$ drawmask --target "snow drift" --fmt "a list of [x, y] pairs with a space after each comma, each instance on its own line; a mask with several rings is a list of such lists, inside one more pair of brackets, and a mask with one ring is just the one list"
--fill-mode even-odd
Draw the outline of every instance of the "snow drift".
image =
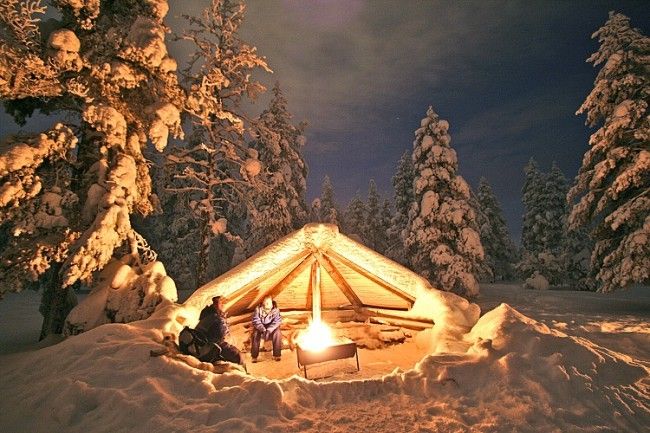
[[648, 367], [626, 355], [604, 349], [583, 338], [571, 337], [533, 320], [504, 304], [483, 316], [461, 342], [464, 350], [426, 355], [413, 369], [366, 380], [318, 383], [295, 376], [284, 380], [270, 380], [241, 373], [212, 374], [167, 357], [150, 358], [149, 350], [161, 347], [163, 310], [144, 322], [104, 325], [40, 351], [5, 356], [0, 363], [1, 432], [174, 431], [221, 432], [292, 431], [530, 431], [641, 432], [650, 422]]

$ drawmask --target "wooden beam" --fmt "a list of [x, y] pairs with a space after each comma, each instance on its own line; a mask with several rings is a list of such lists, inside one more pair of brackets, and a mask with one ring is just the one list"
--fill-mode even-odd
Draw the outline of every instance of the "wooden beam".
[[321, 322], [321, 298], [320, 275], [320, 267], [319, 263], [316, 259], [311, 267], [311, 276], [310, 281], [312, 296], [312, 318], [313, 322]]
[[354, 309], [361, 308], [362, 304], [360, 299], [345, 279], [327, 257], [323, 256], [319, 251], [315, 255], [318, 262], [330, 276], [340, 290], [350, 302]]
[[423, 317], [415, 317], [411, 315], [403, 314], [398, 310], [388, 309], [380, 307], [376, 307], [366, 306], [365, 310], [369, 312], [373, 315], [384, 317], [391, 317], [408, 320], [413, 320], [422, 322], [427, 323], [435, 323], [434, 319]]
[[[225, 296], [224, 310], [227, 311], [240, 300], [240, 298], [247, 294], [251, 290], [257, 286], [263, 281], [268, 278], [268, 274], [262, 274], [250, 282], [229, 295]], [[297, 265], [307, 257], [311, 255], [311, 251], [301, 251], [301, 252], [292, 257], [288, 260], [280, 264], [277, 268], [292, 267], [296, 264]]]
[[371, 323], [386, 325], [391, 325], [418, 331], [421, 331], [432, 327], [433, 325], [415, 321], [409, 321], [401, 319], [391, 318], [383, 318], [372, 316], [370, 316], [369, 319]]
[[387, 322], [401, 326], [407, 327], [411, 327], [411, 329], [419, 328], [424, 329], [435, 326], [435, 322], [431, 319], [412, 317], [407, 317], [385, 310], [370, 308], [365, 308], [361, 311], [369, 318], [376, 318], [387, 321]]
[[415, 297], [414, 297], [377, 276], [370, 273], [365, 269], [334, 251], [331, 248], [324, 252], [326, 256], [330, 256], [377, 284], [396, 295], [408, 302], [411, 306], [415, 300]]
[[264, 296], [270, 296], [274, 298], [280, 294], [284, 290], [304, 271], [315, 262], [315, 257], [311, 253], [306, 257], [286, 276], [277, 284], [268, 291]]

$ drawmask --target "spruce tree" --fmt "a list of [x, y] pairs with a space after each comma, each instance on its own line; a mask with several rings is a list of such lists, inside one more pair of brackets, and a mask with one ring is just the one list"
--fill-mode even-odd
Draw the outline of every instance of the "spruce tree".
[[369, 187], [366, 205], [366, 218], [364, 222], [364, 229], [365, 231], [362, 236], [366, 243], [366, 245], [373, 249], [378, 250], [383, 240], [381, 217], [380, 198], [375, 181], [371, 179], [369, 183]]
[[308, 218], [310, 223], [318, 223], [323, 222], [323, 219], [321, 209], [321, 200], [318, 196], [317, 198], [313, 199], [311, 204]]
[[542, 215], [544, 211], [542, 202], [544, 191], [544, 181], [542, 173], [540, 172], [536, 161], [532, 157], [524, 169], [525, 175], [525, 180], [522, 189], [522, 198], [524, 209], [521, 244], [523, 251], [535, 254], [544, 248], [542, 246], [541, 236], [543, 236], [543, 228], [541, 224]]
[[334, 189], [329, 176], [326, 175], [323, 180], [320, 201], [320, 212], [321, 222], [332, 224], [339, 225], [338, 207], [336, 203]]
[[344, 225], [344, 232], [349, 235], [354, 235], [365, 244], [366, 240], [362, 237], [366, 232], [365, 224], [367, 217], [367, 211], [365, 202], [361, 198], [361, 197], [358, 191], [350, 202], [345, 212]]
[[567, 225], [568, 208], [566, 200], [568, 184], [563, 174], [554, 161], [551, 170], [548, 174], [537, 172], [540, 188], [534, 187], [528, 190], [524, 200], [528, 220], [534, 222], [531, 232], [521, 234], [528, 241], [523, 252], [522, 259], [517, 266], [523, 278], [527, 278], [536, 273], [542, 275], [551, 285], [565, 285], [582, 289], [590, 288], [590, 282], [587, 273], [588, 269], [585, 265], [583, 256], [590, 250], [589, 235], [569, 229]]
[[168, 9], [166, 1], [52, 2], [55, 17], [39, 28], [39, 15], [47, 10], [39, 1], [25, 2], [23, 6], [12, 0], [0, 6], [0, 96], [7, 110], [21, 124], [36, 110], [65, 115], [66, 120], [41, 134], [10, 137], [5, 141], [0, 158], [0, 222], [14, 235], [0, 253], [0, 291], [20, 291], [29, 281], [42, 283], [44, 320], [41, 336], [62, 331], [64, 319], [69, 308], [70, 287], [79, 281], [91, 284], [94, 273], [116, 259], [145, 275], [156, 256], [143, 238], [131, 227], [132, 214], [149, 215], [153, 210], [149, 163], [144, 154], [148, 141], [157, 151], [164, 151], [169, 136], [183, 138], [180, 115], [186, 104], [187, 94], [178, 84], [175, 61], [168, 55], [163, 21]]
[[477, 205], [479, 210], [477, 214], [478, 225], [480, 230], [481, 241], [485, 251], [485, 259], [487, 266], [490, 268], [493, 281], [509, 280], [514, 278], [514, 265], [516, 261], [516, 249], [510, 237], [501, 207], [489, 184], [485, 178], [481, 178], [479, 184], [477, 195]]
[[260, 177], [263, 183], [253, 194], [252, 205], [249, 211], [249, 230], [246, 241], [247, 255], [251, 255], [285, 235], [303, 226], [308, 218], [305, 199], [307, 167], [302, 154], [304, 144], [303, 125], [295, 126], [291, 123], [291, 117], [287, 107], [287, 102], [281, 91], [278, 82], [273, 89], [273, 97], [268, 108], [262, 112], [254, 126], [254, 134], [256, 138], [252, 145], [259, 153], [259, 159], [264, 169]]
[[410, 208], [414, 202], [413, 183], [415, 176], [412, 158], [410, 152], [405, 152], [400, 159], [396, 172], [392, 179], [394, 190], [395, 213], [391, 221], [388, 233], [388, 244], [386, 252], [388, 257], [404, 265], [408, 265], [407, 255], [405, 250], [404, 243]]
[[384, 199], [382, 204], [379, 221], [380, 230], [378, 232], [377, 238], [376, 245], [375, 249], [382, 254], [386, 255], [389, 244], [389, 231], [391, 227], [392, 223], [393, 217], [390, 200]]
[[413, 268], [429, 280], [434, 287], [471, 296], [477, 295], [479, 290], [476, 274], [484, 258], [483, 248], [476, 227], [475, 214], [469, 203], [470, 189], [464, 179], [456, 174], [458, 167], [456, 152], [450, 146], [451, 139], [448, 133], [449, 123], [443, 120], [429, 107], [427, 115], [421, 122], [421, 127], [415, 131], [414, 149], [412, 157], [415, 169], [414, 192], [415, 200], [409, 216], [406, 243]]
[[631, 27], [629, 18], [619, 13], [610, 12], [609, 19], [592, 37], [598, 39], [601, 47], [587, 60], [597, 66], [602, 64], [592, 90], [576, 114], [587, 114], [587, 125], [598, 128], [591, 136], [589, 143], [591, 147], [584, 156], [582, 164], [568, 197], [573, 204], [568, 223], [572, 229], [586, 228], [590, 230], [594, 243], [591, 265], [602, 291], [609, 291], [625, 287], [635, 282], [647, 282], [650, 278], [650, 176], [650, 117], [648, 111], [650, 80], [650, 38], [642, 34], [640, 30]]

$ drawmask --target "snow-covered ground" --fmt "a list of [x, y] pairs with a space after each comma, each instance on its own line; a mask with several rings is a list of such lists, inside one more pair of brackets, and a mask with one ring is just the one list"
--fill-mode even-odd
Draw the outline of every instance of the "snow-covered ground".
[[[242, 373], [212, 374], [167, 357], [151, 358], [148, 350], [160, 347], [161, 332], [150, 321], [124, 325], [105, 325], [51, 347], [18, 353], [10, 353], [35, 347], [24, 341], [39, 335], [38, 295], [32, 292], [9, 296], [0, 303], [0, 368], [0, 432], [206, 431], [227, 431], [428, 432], [521, 432], [641, 432], [650, 430], [650, 350], [650, 293], [646, 287], [609, 295], [564, 291], [530, 291], [507, 285], [482, 286], [479, 302], [485, 313], [471, 331], [462, 338], [462, 352], [432, 354], [421, 358], [414, 346], [398, 346], [361, 357], [363, 375], [358, 376], [344, 363], [343, 380], [307, 381], [296, 375], [275, 381], [260, 375], [275, 367], [272, 360], [255, 365], [250, 376]], [[293, 355], [284, 353], [287, 369], [295, 366]], [[382, 361], [374, 377], [368, 377], [372, 363]]]

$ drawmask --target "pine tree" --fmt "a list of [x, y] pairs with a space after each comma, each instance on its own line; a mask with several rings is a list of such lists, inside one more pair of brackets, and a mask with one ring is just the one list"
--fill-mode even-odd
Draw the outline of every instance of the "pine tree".
[[475, 193], [470, 186], [470, 197], [468, 202], [476, 217], [475, 219], [477, 231], [481, 237], [481, 241], [484, 246], [484, 259], [477, 268], [475, 275], [479, 282], [492, 282], [495, 280], [492, 268], [487, 260], [487, 255], [485, 243], [483, 236], [483, 232], [484, 228], [489, 226], [487, 215], [483, 212], [476, 193]]
[[180, 37], [192, 43], [195, 48], [192, 58], [184, 73], [191, 90], [186, 106], [193, 124], [193, 134], [186, 144], [177, 148], [167, 156], [167, 164], [171, 178], [168, 191], [187, 196], [191, 216], [196, 222], [199, 235], [196, 275], [196, 288], [214, 277], [209, 271], [213, 244], [223, 238], [231, 242], [241, 242], [240, 236], [229, 229], [228, 214], [238, 211], [238, 207], [250, 204], [252, 200], [252, 191], [260, 188], [257, 178], [262, 168], [258, 150], [247, 145], [244, 135], [245, 127], [240, 103], [244, 96], [254, 97], [265, 88], [251, 77], [251, 73], [258, 68], [269, 71], [264, 59], [257, 54], [255, 48], [248, 45], [241, 40], [238, 33], [244, 18], [245, 6], [240, 1], [214, 0], [200, 19], [187, 17], [191, 27]]
[[318, 197], [313, 200], [311, 204], [308, 218], [310, 223], [319, 223], [324, 221], [321, 210], [321, 199]]
[[591, 268], [590, 259], [593, 248], [590, 236], [587, 230], [583, 227], [576, 229], [570, 229], [565, 223], [564, 243], [560, 260], [562, 264], [564, 283], [577, 290], [594, 290], [596, 285], [591, 272]]
[[410, 152], [405, 152], [400, 159], [396, 172], [392, 179], [395, 194], [394, 198], [395, 206], [395, 213], [391, 221], [388, 233], [388, 237], [387, 256], [396, 261], [404, 265], [408, 265], [408, 260], [404, 245], [404, 241], [406, 233], [406, 229], [409, 217], [409, 211], [415, 200], [413, 184], [415, 177], [412, 158]]
[[335, 199], [334, 189], [329, 176], [326, 175], [323, 181], [320, 202], [321, 207], [320, 209], [322, 221], [321, 222], [338, 225], [339, 224], [338, 209]]
[[595, 244], [590, 263], [603, 292], [625, 287], [635, 282], [647, 282], [650, 277], [650, 213], [650, 120], [648, 113], [650, 78], [648, 73], [650, 54], [650, 38], [630, 26], [629, 18], [619, 13], [610, 12], [608, 22], [591, 36], [598, 39], [601, 47], [587, 60], [595, 65], [603, 65], [596, 78], [594, 88], [576, 114], [587, 114], [587, 124], [592, 127], [599, 126], [598, 130], [592, 134], [589, 143], [591, 147], [586, 153], [581, 167], [568, 197], [573, 204], [568, 223], [572, 229], [589, 228]]
[[393, 215], [390, 202], [388, 199], [384, 199], [382, 205], [380, 214], [379, 223], [380, 230], [378, 231], [376, 244], [375, 249], [382, 254], [385, 255], [387, 251], [389, 244], [389, 230], [390, 230], [393, 218]]
[[344, 233], [356, 236], [365, 245], [366, 241], [363, 237], [364, 233], [366, 233], [365, 223], [367, 218], [367, 211], [365, 202], [361, 198], [361, 197], [358, 191], [350, 202], [346, 210], [345, 215]]
[[431, 281], [434, 287], [473, 296], [478, 294], [479, 288], [475, 275], [484, 258], [483, 248], [476, 228], [475, 215], [469, 203], [470, 189], [464, 179], [456, 174], [458, 167], [456, 153], [450, 146], [449, 125], [447, 121], [443, 120], [429, 107], [427, 115], [421, 122], [421, 127], [415, 131], [413, 158], [415, 171], [414, 192], [415, 200], [409, 216], [406, 243], [413, 268]]
[[516, 249], [510, 237], [501, 207], [489, 184], [485, 178], [481, 178], [479, 184], [477, 195], [477, 204], [479, 211], [477, 214], [477, 219], [481, 237], [481, 241], [485, 251], [485, 260], [487, 265], [491, 271], [493, 281], [509, 280], [514, 278], [514, 264], [516, 260]]
[[553, 162], [550, 172], [545, 177], [543, 204], [545, 208], [544, 217], [544, 226], [542, 236], [543, 248], [551, 252], [555, 255], [559, 255], [564, 245], [564, 228], [568, 212], [568, 208], [566, 198], [568, 191], [568, 183], [565, 176], [559, 168], [556, 162]]
[[523, 251], [536, 254], [543, 249], [541, 239], [543, 229], [540, 225], [544, 205], [542, 201], [542, 197], [544, 192], [544, 180], [542, 175], [535, 160], [532, 157], [524, 169], [525, 175], [525, 180], [522, 189], [522, 199], [524, 207], [524, 212], [522, 228], [522, 236], [521, 243]]
[[383, 229], [381, 222], [381, 217], [380, 198], [375, 181], [371, 179], [369, 183], [369, 187], [366, 205], [366, 216], [362, 236], [367, 246], [378, 251], [381, 246], [382, 240], [384, 236], [382, 233]]
[[561, 258], [564, 241], [564, 226], [566, 219], [566, 196], [567, 186], [566, 179], [554, 162], [551, 172], [547, 174], [540, 172], [532, 159], [526, 168], [527, 180], [524, 186], [524, 204], [525, 208], [524, 227], [522, 234], [523, 253], [518, 268], [523, 278], [528, 278], [535, 274], [541, 274], [550, 284], [557, 285], [564, 283], [563, 269]]
[[252, 146], [259, 151], [259, 158], [264, 168], [262, 175], [264, 186], [254, 194], [253, 205], [249, 212], [250, 231], [246, 240], [247, 255], [251, 255], [285, 235], [303, 226], [308, 218], [305, 199], [307, 167], [302, 155], [302, 149], [304, 145], [303, 124], [297, 127], [292, 124], [286, 101], [281, 91], [278, 82], [273, 89], [273, 97], [268, 108], [262, 112], [254, 127], [255, 140]]
[[59, 17], [48, 23], [46, 35], [40, 32], [37, 15], [46, 11], [39, 1], [20, 4], [11, 0], [0, 5], [0, 95], [8, 112], [21, 124], [35, 109], [68, 114], [66, 124], [59, 123], [41, 135], [9, 137], [3, 146], [0, 160], [0, 225], [8, 226], [13, 236], [0, 254], [0, 291], [20, 291], [28, 280], [43, 284], [43, 305], [44, 320], [41, 336], [62, 331], [64, 319], [69, 308], [70, 287], [78, 281], [90, 283], [94, 273], [116, 258], [141, 273], [156, 257], [146, 242], [131, 226], [131, 214], [147, 215], [152, 212], [149, 164], [143, 155], [148, 139], [159, 152], [166, 147], [168, 136], [182, 137], [180, 114], [187, 98], [176, 80], [176, 62], [167, 55], [163, 19], [167, 11], [167, 2], [132, 1], [101, 2], [53, 2]]

